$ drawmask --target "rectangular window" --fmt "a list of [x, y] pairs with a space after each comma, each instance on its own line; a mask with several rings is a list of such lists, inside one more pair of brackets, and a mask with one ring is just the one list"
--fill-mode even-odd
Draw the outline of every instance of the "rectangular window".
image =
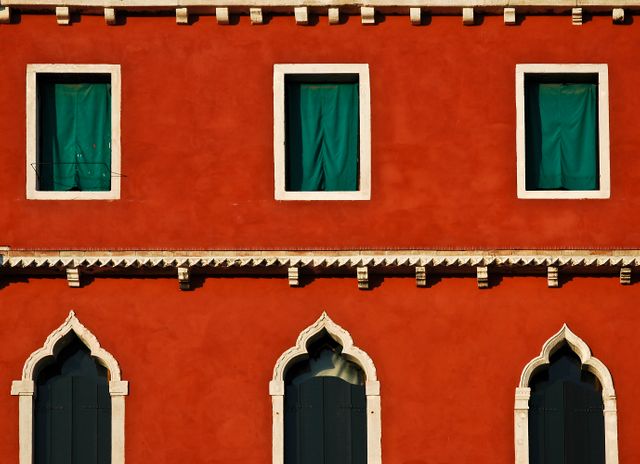
[[518, 189], [518, 198], [554, 198], [558, 199], [597, 198], [609, 198], [609, 154], [607, 65], [523, 64], [516, 66]]
[[119, 199], [120, 144], [119, 140], [120, 106], [120, 66], [112, 65], [55, 65], [29, 65], [27, 71], [27, 117], [28, 121], [27, 160], [27, 199]]
[[290, 64], [274, 66], [274, 144], [275, 166], [275, 198], [282, 200], [365, 200], [370, 198], [370, 125], [368, 65], [354, 64]]

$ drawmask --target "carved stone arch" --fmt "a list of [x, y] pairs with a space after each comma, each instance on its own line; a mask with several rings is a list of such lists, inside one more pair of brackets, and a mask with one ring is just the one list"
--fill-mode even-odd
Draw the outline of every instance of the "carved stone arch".
[[95, 336], [77, 318], [72, 310], [63, 323], [48, 336], [43, 346], [32, 353], [25, 362], [22, 372], [22, 378], [12, 382], [11, 394], [19, 397], [19, 464], [33, 464], [33, 407], [35, 388], [35, 378], [39, 367], [43, 361], [56, 355], [58, 346], [63, 339], [73, 332], [90, 351], [91, 355], [109, 371], [109, 392], [111, 397], [112, 425], [112, 464], [124, 464], [124, 417], [125, 409], [124, 398], [128, 393], [128, 382], [121, 379], [121, 373], [119, 365], [114, 357], [102, 347]]
[[544, 343], [540, 355], [530, 361], [524, 368], [521, 374], [520, 381], [515, 393], [515, 409], [514, 413], [515, 425], [515, 464], [529, 464], [528, 419], [529, 400], [531, 395], [530, 383], [533, 376], [539, 368], [549, 364], [551, 356], [562, 346], [566, 343], [579, 358], [583, 367], [596, 376], [602, 387], [602, 393], [604, 408], [605, 442], [605, 464], [618, 464], [617, 408], [615, 392], [612, 377], [607, 367], [598, 359], [592, 356], [591, 351], [587, 344], [564, 324], [561, 329]]
[[272, 380], [269, 385], [270, 394], [272, 398], [273, 418], [273, 435], [272, 464], [284, 464], [284, 397], [285, 385], [284, 378], [288, 367], [294, 364], [302, 358], [308, 356], [308, 347], [310, 343], [316, 336], [324, 331], [338, 343], [342, 346], [341, 354], [361, 368], [365, 376], [365, 389], [367, 408], [367, 464], [381, 464], [381, 416], [380, 387], [374, 363], [367, 353], [354, 345], [351, 335], [343, 328], [331, 320], [327, 313], [323, 312], [317, 321], [302, 331], [299, 335], [295, 345], [284, 352], [277, 361], [274, 367]]

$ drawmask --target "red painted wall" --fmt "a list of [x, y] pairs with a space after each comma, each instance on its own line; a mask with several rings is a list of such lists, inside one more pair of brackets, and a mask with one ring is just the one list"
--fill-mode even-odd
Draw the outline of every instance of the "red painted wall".
[[[387, 16], [379, 25], [363, 27], [356, 16], [341, 26], [328, 26], [324, 17], [317, 26], [299, 27], [291, 16], [273, 18], [267, 26], [251, 26], [244, 16], [236, 26], [218, 26], [213, 17], [203, 17], [192, 26], [176, 26], [174, 17], [129, 17], [125, 26], [106, 27], [102, 17], [86, 17], [69, 27], [59, 27], [52, 15], [23, 15], [20, 24], [0, 27], [0, 132], [0, 216], [1, 244], [17, 247], [64, 248], [415, 248], [640, 247], [640, 222], [637, 213], [640, 195], [637, 117], [640, 95], [635, 89], [640, 76], [640, 62], [634, 59], [640, 37], [639, 27], [612, 25], [610, 16], [598, 16], [581, 27], [572, 26], [569, 16], [529, 16], [517, 27], [505, 27], [501, 16], [485, 17], [482, 26], [462, 27], [460, 17], [433, 17], [429, 26], [411, 27], [407, 16]], [[362, 62], [370, 64], [372, 101], [372, 200], [363, 202], [278, 202], [273, 199], [272, 72], [274, 62]], [[25, 76], [27, 63], [120, 63], [123, 77], [122, 143], [123, 197], [118, 201], [25, 201]], [[609, 64], [611, 131], [611, 200], [517, 200], [516, 192], [514, 64], [529, 62], [592, 62]]]
[[446, 278], [428, 289], [417, 289], [412, 278], [386, 278], [380, 287], [368, 292], [358, 291], [354, 279], [322, 278], [300, 289], [290, 289], [283, 279], [208, 278], [202, 287], [190, 292], [180, 292], [174, 279], [98, 279], [82, 289], [69, 289], [63, 279], [30, 278], [28, 282], [11, 282], [0, 291], [3, 322], [0, 326], [0, 437], [1, 461], [16, 464], [18, 448], [18, 399], [9, 395], [11, 381], [19, 378], [24, 361], [66, 317], [70, 307], [120, 363], [123, 379], [130, 381], [130, 394], [126, 400], [126, 459], [131, 464], [215, 463], [266, 464], [271, 460], [271, 402], [267, 387], [277, 358], [294, 343], [300, 331], [315, 321], [323, 309], [352, 335], [356, 344], [367, 352], [375, 362], [381, 384], [383, 460], [385, 464], [513, 464], [513, 393], [524, 365], [539, 354], [542, 344], [566, 322], [611, 370], [618, 396], [620, 460], [624, 463], [640, 462], [640, 391], [636, 355], [640, 350], [640, 338], [636, 335], [640, 319], [635, 303], [640, 297], [640, 285], [621, 287], [614, 278], [576, 278], [559, 289], [547, 289], [545, 278], [505, 277], [497, 287], [480, 292], [472, 278]]

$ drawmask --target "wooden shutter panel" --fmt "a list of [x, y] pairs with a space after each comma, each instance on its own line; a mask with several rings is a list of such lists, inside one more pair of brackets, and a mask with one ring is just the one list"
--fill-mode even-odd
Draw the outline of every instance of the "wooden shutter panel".
[[108, 383], [99, 381], [97, 385], [98, 400], [97, 423], [97, 443], [98, 447], [97, 458], [97, 464], [111, 464], [111, 397], [109, 392]]
[[364, 386], [354, 385], [335, 377], [314, 377], [300, 384], [287, 386], [285, 393], [285, 464], [366, 464], [366, 398]]
[[366, 395], [364, 385], [351, 385], [351, 440], [352, 464], [367, 464], [367, 418]]
[[298, 464], [325, 464], [324, 407], [324, 383], [322, 377], [315, 377], [304, 382], [299, 385], [300, 404], [300, 420], [298, 424], [298, 429], [299, 439]]
[[587, 387], [569, 382], [564, 384], [566, 460], [564, 464], [604, 464], [604, 420], [602, 410], [602, 402], [599, 393]]
[[72, 379], [69, 377], [59, 377], [52, 380], [49, 386], [50, 396], [49, 421], [48, 428], [49, 436], [47, 453], [48, 457], [44, 462], [47, 464], [68, 464], [72, 463], [72, 433], [73, 419], [72, 415], [73, 395], [73, 390]]
[[95, 380], [82, 377], [72, 377], [73, 385], [73, 453], [74, 463], [83, 463], [92, 464], [97, 463], [97, 411], [98, 407], [97, 398], [97, 386]]

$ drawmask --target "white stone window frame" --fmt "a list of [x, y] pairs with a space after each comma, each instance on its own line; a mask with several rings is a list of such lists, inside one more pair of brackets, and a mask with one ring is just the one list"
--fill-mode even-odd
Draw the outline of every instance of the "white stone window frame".
[[287, 369], [298, 361], [308, 356], [307, 348], [310, 341], [318, 334], [324, 330], [338, 343], [342, 346], [342, 356], [359, 366], [365, 375], [365, 388], [367, 416], [367, 464], [381, 464], [381, 407], [380, 386], [373, 361], [365, 352], [354, 345], [351, 335], [344, 329], [332, 321], [325, 311], [317, 321], [302, 331], [299, 335], [295, 345], [283, 353], [275, 364], [272, 379], [269, 384], [269, 391], [272, 398], [272, 464], [284, 464], [284, 402], [285, 384], [284, 379]]
[[[273, 88], [274, 96], [274, 164], [275, 200], [369, 200], [371, 195], [371, 120], [369, 64], [339, 64], [275, 64]], [[357, 191], [286, 191], [286, 139], [285, 80], [288, 75], [315, 75], [319, 76], [341, 74], [357, 75], [359, 84], [359, 174]]]
[[[120, 127], [121, 117], [121, 70], [120, 65], [112, 64], [27, 64], [26, 81], [27, 146], [26, 167], [26, 198], [32, 200], [114, 200], [120, 198], [121, 146], [120, 141], [121, 131]], [[37, 165], [39, 145], [38, 140], [39, 129], [38, 125], [37, 82], [37, 76], [42, 73], [55, 74], [99, 74], [110, 75], [111, 91], [111, 171], [116, 174], [111, 176], [111, 189], [107, 191], [45, 191], [37, 189], [37, 175], [35, 167]]]
[[108, 352], [101, 347], [96, 337], [78, 320], [72, 310], [63, 324], [51, 333], [47, 338], [43, 346], [31, 354], [24, 364], [21, 379], [12, 382], [11, 395], [19, 396], [19, 464], [33, 464], [33, 439], [35, 380], [39, 366], [43, 360], [56, 355], [58, 343], [70, 333], [74, 332], [81, 341], [91, 351], [91, 356], [109, 371], [109, 391], [111, 398], [111, 464], [125, 464], [125, 398], [128, 394], [128, 382], [121, 379], [120, 368], [115, 358]]
[[607, 367], [599, 360], [591, 355], [591, 351], [585, 342], [572, 332], [565, 323], [562, 328], [544, 343], [540, 355], [529, 362], [523, 370], [519, 384], [515, 391], [515, 408], [514, 412], [515, 434], [515, 464], [529, 464], [529, 445], [528, 422], [529, 399], [531, 394], [530, 383], [533, 376], [539, 368], [550, 363], [550, 356], [565, 343], [569, 346], [574, 353], [579, 357], [583, 368], [595, 375], [602, 387], [602, 395], [604, 407], [605, 464], [618, 464], [617, 402], [612, 377]]
[[[516, 128], [517, 176], [517, 197], [523, 199], [610, 199], [610, 154], [609, 109], [608, 64], [517, 64], [515, 81], [517, 121]], [[574, 190], [570, 191], [556, 190], [526, 190], [526, 146], [525, 115], [526, 111], [525, 102], [525, 78], [527, 74], [558, 74], [567, 76], [585, 74], [596, 74], [598, 78], [598, 138], [599, 152], [598, 156], [599, 172], [599, 190]]]

